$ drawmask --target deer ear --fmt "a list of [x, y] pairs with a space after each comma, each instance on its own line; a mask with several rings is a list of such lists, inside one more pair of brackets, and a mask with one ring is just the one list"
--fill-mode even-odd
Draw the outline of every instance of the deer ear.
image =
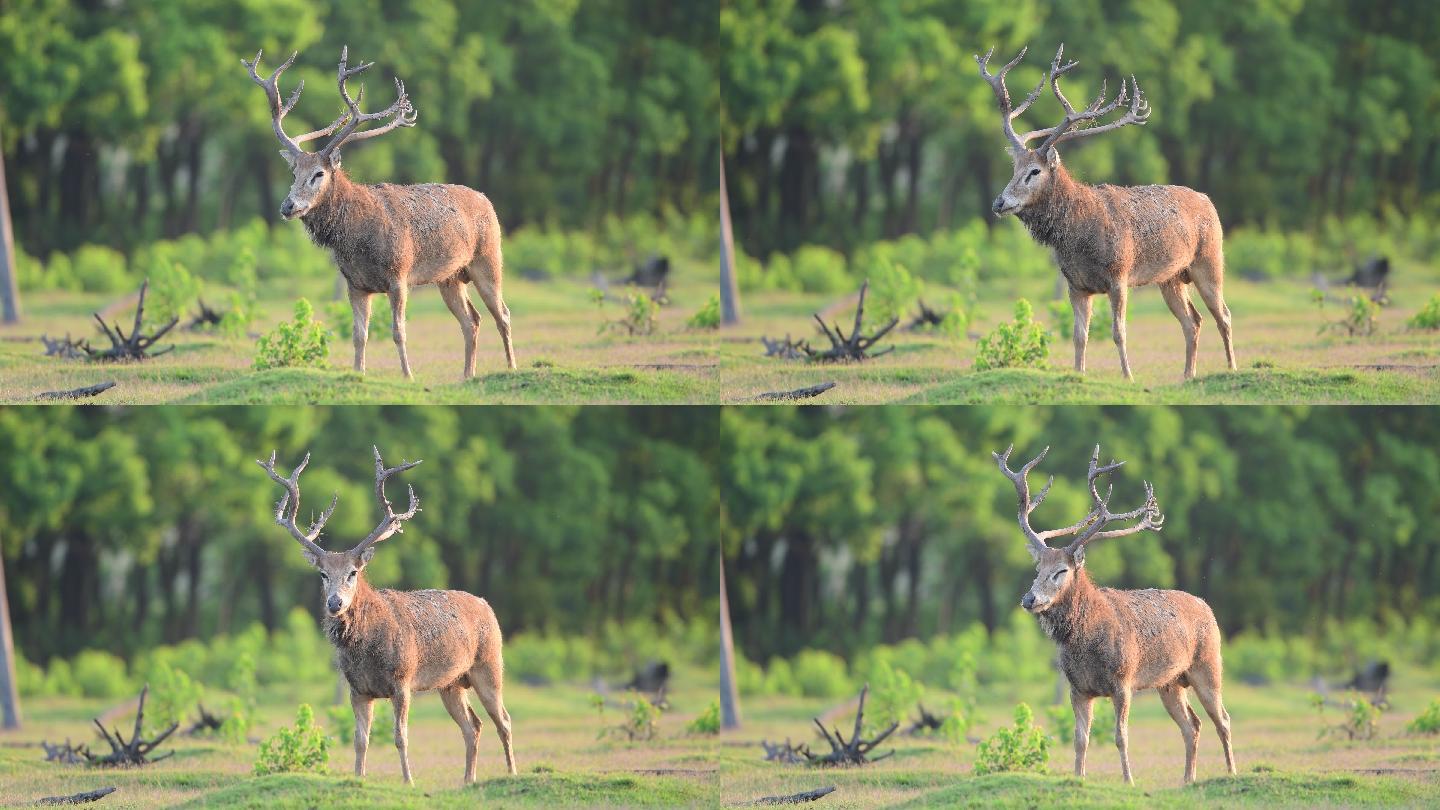
[[1078, 568], [1083, 566], [1084, 562], [1084, 547], [1080, 546], [1073, 551], [1071, 555], [1074, 565]]
[[341, 155], [339, 149], [335, 149], [328, 155], [328, 162], [333, 169], [341, 169]]
[[283, 150], [278, 150], [280, 155], [284, 158], [289, 166], [293, 168], [297, 157], [287, 150]]
[[1047, 166], [1052, 169], [1058, 166], [1060, 162], [1058, 151], [1053, 145], [1046, 150], [1046, 152], [1044, 156]]
[[302, 552], [308, 563], [314, 567], [319, 567], [318, 565], [319, 557], [307, 549], [302, 549]]
[[375, 546], [372, 545], [360, 554], [358, 560], [361, 567], [365, 566], [373, 557], [375, 553]]
[[1027, 542], [1026, 549], [1032, 558], [1033, 561], [1038, 563], [1040, 556], [1040, 551]]

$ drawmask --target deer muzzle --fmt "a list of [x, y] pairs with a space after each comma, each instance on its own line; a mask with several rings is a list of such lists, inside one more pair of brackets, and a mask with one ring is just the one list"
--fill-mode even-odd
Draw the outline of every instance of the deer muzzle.
[[327, 609], [332, 616], [337, 615], [340, 613], [343, 607], [343, 603], [339, 595], [337, 594], [329, 597], [326, 604]]
[[993, 200], [991, 208], [993, 213], [997, 216], [1003, 216], [1014, 210], [1014, 207], [1010, 206], [1002, 194]]
[[1047, 609], [1050, 603], [1050, 599], [1041, 600], [1032, 592], [1027, 592], [1021, 601], [1022, 607], [1029, 612], [1034, 613], [1042, 612]]
[[296, 205], [288, 196], [283, 202], [279, 210], [282, 217], [287, 220], [293, 219], [303, 213], [303, 211], [299, 211]]

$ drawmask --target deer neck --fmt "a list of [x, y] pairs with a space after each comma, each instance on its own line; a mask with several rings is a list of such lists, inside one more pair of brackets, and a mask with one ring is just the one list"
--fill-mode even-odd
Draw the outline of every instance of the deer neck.
[[1049, 247], [1055, 247], [1066, 241], [1066, 236], [1083, 210], [1091, 192], [1090, 188], [1071, 176], [1062, 164], [1058, 164], [1053, 168], [1051, 182], [1039, 199], [1017, 213], [1017, 217], [1023, 222], [1035, 240]]
[[332, 248], [343, 241], [355, 202], [362, 193], [360, 185], [351, 181], [343, 170], [334, 168], [327, 192], [301, 219], [315, 244], [327, 248]]
[[353, 646], [367, 635], [367, 631], [375, 624], [378, 597], [361, 572], [358, 578], [355, 594], [349, 608], [341, 615], [337, 617], [327, 616], [324, 622], [326, 634], [335, 646], [343, 648]]
[[1063, 646], [1083, 635], [1105, 609], [1104, 601], [1084, 567], [1076, 569], [1073, 583], [1062, 598], [1039, 616], [1042, 628], [1053, 641]]

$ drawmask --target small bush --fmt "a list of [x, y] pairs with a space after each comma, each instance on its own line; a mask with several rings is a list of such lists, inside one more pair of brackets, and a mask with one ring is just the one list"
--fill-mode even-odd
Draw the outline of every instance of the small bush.
[[[1349, 337], [1367, 337], [1373, 335], [1376, 329], [1376, 321], [1379, 311], [1379, 304], [1363, 294], [1349, 297], [1344, 315], [1340, 320], [1323, 323], [1318, 331], [1322, 334], [1327, 331], [1343, 332]], [[1316, 298], [1319, 309], [1324, 312], [1324, 297], [1321, 295]]]
[[835, 654], [824, 651], [807, 649], [800, 652], [793, 661], [793, 674], [794, 682], [800, 694], [806, 697], [831, 698], [844, 696], [852, 692], [852, 681], [848, 675], [845, 661]]
[[1435, 293], [1418, 312], [1407, 321], [1407, 325], [1410, 329], [1431, 331], [1440, 330], [1440, 293]]
[[[327, 719], [336, 739], [343, 745], [349, 745], [353, 743], [356, 725], [353, 707], [347, 705], [332, 705], [327, 708]], [[393, 739], [394, 729], [393, 709], [387, 703], [377, 701], [374, 705], [369, 737], [371, 742]]]
[[703, 306], [687, 319], [687, 327], [694, 330], [714, 330], [719, 328], [721, 323], [720, 306], [720, 298], [718, 294], [713, 294]]
[[147, 700], [146, 731], [152, 736], [174, 724], [181, 724], [191, 717], [203, 696], [203, 686], [192, 680], [186, 672], [162, 663], [151, 670], [150, 677], [150, 689]]
[[175, 319], [184, 318], [192, 309], [200, 297], [201, 283], [180, 263], [161, 259], [150, 269], [144, 316], [146, 328], [155, 329]]
[[1097, 744], [1114, 744], [1115, 738], [1116, 717], [1112, 700], [1098, 699], [1092, 702], [1092, 720], [1090, 730], [1090, 739]]
[[1052, 335], [1041, 324], [1033, 320], [1033, 310], [1026, 298], [1016, 301], [1014, 320], [1000, 324], [979, 341], [974, 368], [978, 371], [1002, 368], [1023, 367], [1043, 368], [1048, 360]]
[[854, 284], [847, 269], [844, 256], [835, 250], [825, 247], [807, 245], [800, 248], [790, 257], [790, 271], [795, 285], [800, 291], [815, 293], [836, 293], [850, 290]]
[[313, 308], [307, 299], [301, 298], [296, 302], [293, 320], [281, 323], [271, 332], [258, 340], [254, 367], [258, 370], [281, 367], [324, 367], [328, 361], [331, 333], [324, 323], [313, 320]]
[[686, 727], [688, 733], [698, 735], [718, 735], [720, 731], [720, 706], [718, 701], [712, 701], [703, 712], [694, 718]]
[[1069, 706], [1062, 704], [1053, 704], [1046, 707], [1046, 716], [1055, 731], [1054, 737], [1062, 744], [1070, 744], [1074, 738], [1074, 722], [1073, 709]]
[[924, 697], [924, 686], [913, 679], [903, 670], [894, 668], [882, 661], [871, 674], [869, 695], [865, 719], [867, 732], [873, 735], [897, 723], [905, 722]]
[[[136, 284], [128, 274], [125, 257], [118, 251], [107, 247], [95, 245], [85, 245], [76, 250], [70, 257], [68, 270], [74, 280], [71, 289], [77, 288], [86, 292], [105, 293], [117, 293], [131, 291]], [[59, 270], [52, 255], [52, 271]]]
[[[325, 313], [329, 323], [333, 325], [333, 333], [342, 340], [352, 334], [354, 320], [353, 309], [348, 299], [343, 300], [333, 300], [327, 303]], [[368, 325], [368, 340], [391, 340], [393, 336], [393, 318], [388, 306], [382, 306], [377, 310], [373, 310]]]
[[1338, 724], [1329, 724], [1326, 717], [1326, 701], [1322, 695], [1314, 694], [1311, 699], [1322, 725], [1318, 735], [1322, 739], [1328, 736], [1344, 737], [1349, 740], [1369, 740], [1374, 738], [1378, 729], [1380, 709], [1362, 695], [1354, 694], [1342, 704], [1344, 715]]
[[1440, 699], [1435, 699], [1415, 718], [1406, 726], [1406, 731], [1411, 734], [1440, 735]]
[[300, 704], [294, 727], [282, 727], [271, 737], [262, 742], [254, 767], [255, 775], [291, 772], [323, 772], [327, 769], [330, 740], [314, 722], [313, 709], [307, 704]]
[[118, 698], [128, 694], [134, 689], [126, 673], [126, 666], [123, 660], [111, 654], [98, 650], [85, 650], [76, 655], [71, 668], [74, 686], [80, 694], [86, 697], [105, 698]]
[[[1047, 305], [1055, 324], [1055, 335], [1062, 340], [1068, 339], [1073, 335], [1074, 323], [1074, 310], [1069, 300], [1054, 300]], [[1098, 339], [1108, 337], [1112, 330], [1112, 314], [1107, 304], [1100, 306], [1092, 306], [1092, 313], [1087, 334], [1090, 339]]]
[[885, 259], [878, 259], [869, 270], [869, 286], [867, 298], [866, 328], [877, 329], [893, 320], [905, 319], [917, 306], [923, 291], [923, 284], [902, 265]]
[[607, 724], [605, 720], [605, 699], [599, 694], [592, 695], [591, 700], [601, 724], [597, 739], [604, 739], [608, 737], [623, 737], [631, 741], [647, 741], [654, 738], [658, 729], [660, 709], [638, 692], [632, 692], [632, 698], [625, 704], [626, 714], [622, 722], [618, 724]]
[[1038, 726], [1034, 725], [1032, 711], [1026, 703], [1019, 703], [1015, 711], [1015, 722], [1013, 726], [1000, 729], [977, 746], [975, 773], [981, 775], [992, 773], [1016, 771], [1044, 772], [1048, 763], [1051, 738]]

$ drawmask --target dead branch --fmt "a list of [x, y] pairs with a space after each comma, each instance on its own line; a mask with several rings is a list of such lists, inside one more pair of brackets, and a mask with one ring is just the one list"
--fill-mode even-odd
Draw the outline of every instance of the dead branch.
[[790, 764], [797, 764], [807, 761], [808, 748], [803, 745], [793, 745], [788, 738], [783, 744], [777, 743], [773, 744], [762, 739], [761, 744], [766, 753], [765, 760]]
[[113, 381], [106, 381], [95, 385], [62, 391], [51, 391], [38, 394], [34, 399], [41, 400], [55, 400], [78, 399], [98, 395], [112, 388], [117, 384]]
[[223, 313], [208, 306], [203, 300], [197, 298], [198, 311], [186, 328], [191, 331], [197, 331], [207, 328], [218, 327], [223, 318]]
[[865, 298], [868, 288], [868, 280], [861, 285], [851, 333], [846, 335], [837, 322], [829, 327], [817, 312], [813, 317], [833, 346], [829, 350], [816, 351], [804, 346], [809, 361], [816, 362], [858, 361], [880, 356], [894, 350], [893, 346], [872, 354], [868, 351], [898, 324], [899, 318], [893, 318], [871, 336], [861, 333]]
[[795, 341], [787, 334], [783, 340], [775, 339], [773, 340], [764, 335], [760, 339], [766, 350], [765, 357], [778, 357], [782, 359], [802, 359], [808, 356], [811, 352], [808, 342], [803, 340]]
[[811, 398], [824, 393], [838, 385], [834, 380], [812, 386], [788, 391], [766, 392], [760, 394], [755, 397], [756, 400], [775, 401], [785, 401]]
[[63, 339], [53, 339], [42, 333], [40, 339], [45, 348], [45, 357], [59, 357], [65, 359], [81, 359], [85, 357], [85, 342], [73, 340], [68, 333]]
[[813, 790], [784, 796], [769, 796], [758, 799], [750, 804], [754, 805], [773, 805], [806, 803], [818, 800], [837, 790], [835, 786], [828, 786]]
[[131, 333], [126, 335], [117, 321], [113, 327], [107, 325], [98, 312], [94, 314], [94, 318], [113, 345], [110, 349], [100, 350], [93, 349], [87, 344], [81, 346], [91, 360], [107, 361], [142, 360], [160, 355], [172, 350], [173, 346], [152, 353], [148, 350], [178, 323], [179, 318], [175, 317], [151, 335], [146, 335], [141, 331], [142, 325], [144, 301], [148, 286], [148, 278], [141, 285]]
[[219, 731], [223, 724], [222, 719], [208, 712], [203, 705], [197, 703], [199, 717], [186, 732], [187, 735], [194, 736], [206, 732]]
[[937, 731], [942, 727], [944, 722], [943, 718], [929, 712], [923, 705], [917, 703], [919, 718], [915, 720], [906, 733], [913, 736], [928, 732]]
[[918, 311], [907, 327], [908, 331], [916, 331], [927, 328], [940, 326], [949, 312], [936, 310], [928, 307], [923, 300], [917, 300]]
[[39, 744], [45, 752], [45, 762], [58, 762], [64, 764], [80, 764], [87, 761], [90, 755], [86, 746], [82, 745], [78, 746], [72, 745], [67, 737], [65, 744], [51, 744], [44, 740]]
[[151, 759], [147, 756], [178, 728], [178, 722], [172, 724], [152, 740], [146, 741], [141, 736], [143, 719], [144, 703], [148, 692], [148, 683], [142, 690], [139, 696], [133, 730], [130, 739], [126, 740], [117, 728], [113, 732], [107, 731], [97, 718], [93, 722], [112, 749], [112, 753], [102, 756], [95, 756], [85, 752], [89, 765], [109, 767], [134, 765], [138, 766], [157, 762], [173, 755], [173, 751]]
[[881, 760], [894, 754], [893, 750], [872, 758], [867, 755], [899, 727], [898, 720], [872, 739], [866, 740], [861, 737], [864, 705], [868, 690], [867, 683], [860, 692], [852, 735], [849, 739], [845, 739], [837, 727], [832, 731], [825, 728], [818, 718], [813, 719], [815, 724], [832, 748], [830, 754], [816, 755], [807, 750], [801, 752], [807, 757], [809, 764], [823, 766], [852, 765], [862, 765]]
[[91, 791], [79, 793], [67, 796], [57, 796], [41, 798], [35, 802], [40, 805], [58, 805], [79, 804], [93, 802], [105, 797], [117, 790], [115, 786], [110, 786]]

